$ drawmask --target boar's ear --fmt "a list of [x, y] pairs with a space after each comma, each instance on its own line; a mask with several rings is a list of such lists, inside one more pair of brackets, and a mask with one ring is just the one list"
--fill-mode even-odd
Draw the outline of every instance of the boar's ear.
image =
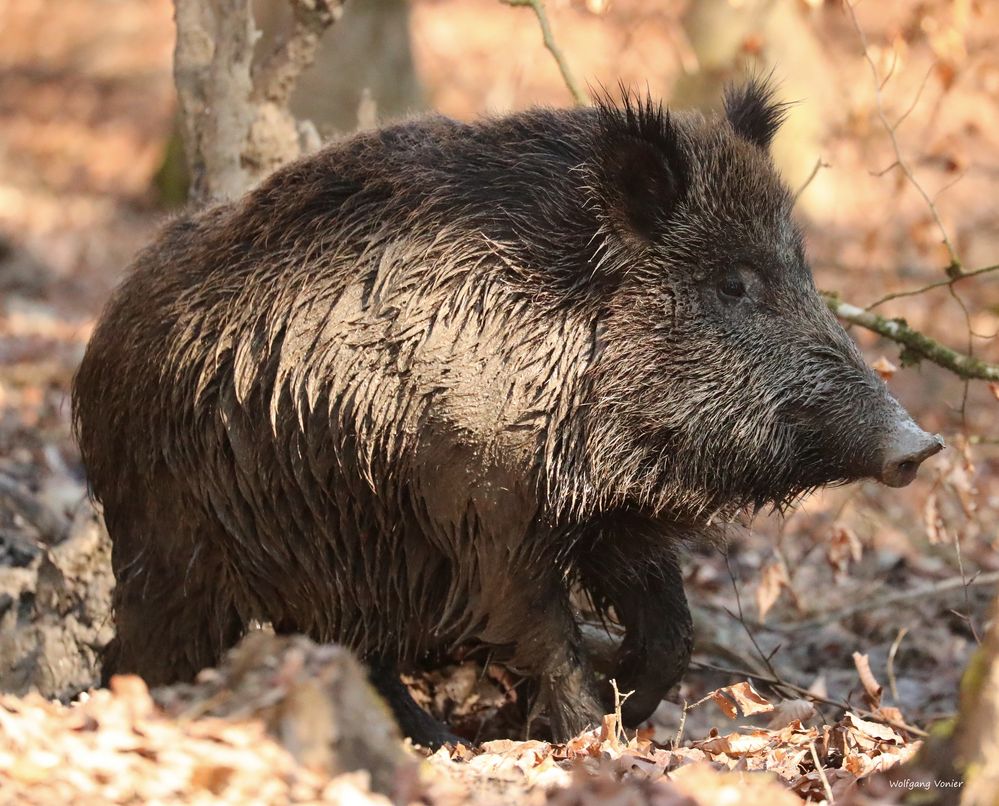
[[596, 157], [596, 190], [604, 213], [614, 230], [627, 240], [643, 244], [654, 240], [688, 190], [688, 167], [674, 122], [662, 106], [648, 98], [641, 98], [624, 91], [622, 102], [618, 104], [605, 95], [598, 103], [600, 134]]
[[740, 87], [729, 85], [726, 89], [724, 99], [725, 115], [737, 135], [749, 142], [763, 149], [768, 149], [773, 138], [786, 116], [790, 105], [776, 100], [774, 88], [769, 78], [755, 77]]

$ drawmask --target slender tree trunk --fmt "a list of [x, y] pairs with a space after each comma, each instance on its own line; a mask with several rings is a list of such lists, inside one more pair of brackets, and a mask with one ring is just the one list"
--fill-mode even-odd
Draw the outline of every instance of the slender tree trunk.
[[[917, 756], [909, 763], [891, 770], [886, 776], [887, 780], [906, 787], [902, 798], [895, 797], [890, 801], [914, 805], [930, 803], [946, 806], [999, 806], [999, 598], [992, 609], [992, 621], [982, 645], [973, 656], [962, 678], [959, 713], [957, 719], [935, 726]], [[881, 794], [890, 794], [892, 789], [880, 786]]]
[[317, 147], [319, 138], [311, 124], [297, 122], [287, 108], [298, 74], [313, 61], [321, 34], [339, 16], [344, 0], [290, 0], [294, 21], [291, 32], [262, 61], [253, 60], [258, 36], [249, 0], [174, 0], [177, 37], [174, 71], [180, 105], [181, 130], [191, 177], [190, 200], [200, 204], [237, 197], [277, 167]]
[[973, 658], [962, 679], [960, 716], [955, 732], [955, 745], [957, 764], [963, 772], [965, 784], [961, 796], [961, 803], [970, 806], [996, 806], [999, 802], [999, 598], [993, 608], [991, 627], [984, 642]]

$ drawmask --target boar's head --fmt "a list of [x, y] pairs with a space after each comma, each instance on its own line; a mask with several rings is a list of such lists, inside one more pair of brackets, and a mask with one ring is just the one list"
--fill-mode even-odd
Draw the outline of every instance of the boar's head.
[[627, 97], [622, 104], [605, 103], [599, 109], [600, 131], [588, 179], [599, 221], [598, 272], [613, 279], [601, 323], [599, 354], [593, 370], [594, 417], [589, 419], [591, 476], [611, 496], [699, 517], [748, 507], [785, 506], [810, 488], [870, 477], [896, 488], [912, 481], [921, 462], [942, 448], [940, 439], [921, 430], [891, 394], [829, 310], [815, 287], [799, 230], [792, 217], [793, 197], [774, 168], [768, 147], [786, 111], [766, 82], [755, 80], [726, 94], [724, 114], [709, 120], [696, 113], [672, 113], [649, 101]]

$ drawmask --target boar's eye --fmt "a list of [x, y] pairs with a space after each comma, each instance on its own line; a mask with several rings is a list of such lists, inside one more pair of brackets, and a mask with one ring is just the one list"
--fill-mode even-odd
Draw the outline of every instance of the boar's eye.
[[746, 293], [746, 287], [742, 279], [737, 276], [730, 276], [725, 278], [719, 283], [718, 290], [723, 298], [734, 301], [743, 298]]

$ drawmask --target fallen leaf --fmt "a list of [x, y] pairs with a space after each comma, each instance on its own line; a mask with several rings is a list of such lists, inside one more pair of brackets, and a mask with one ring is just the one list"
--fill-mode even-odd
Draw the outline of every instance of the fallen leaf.
[[871, 710], [875, 710], [879, 707], [883, 689], [877, 682], [870, 668], [869, 656], [855, 651], [852, 656], [860, 681], [864, 688]]
[[774, 710], [774, 705], [753, 689], [749, 682], [744, 682], [715, 690], [708, 695], [721, 709], [729, 719], [735, 719], [740, 712], [744, 717], [759, 713], [767, 713]]
[[882, 356], [870, 366], [886, 381], [890, 380], [898, 370], [897, 366], [884, 356]]
[[784, 700], [776, 706], [766, 728], [770, 730], [780, 729], [795, 721], [802, 723], [813, 717], [816, 713], [814, 705], [810, 701], [803, 699]]
[[837, 522], [832, 528], [826, 543], [826, 560], [840, 578], [844, 576], [849, 569], [850, 564], [859, 562], [862, 557], [863, 548], [860, 540], [853, 529], [845, 524]]
[[767, 564], [763, 569], [760, 575], [760, 581], [756, 590], [756, 602], [759, 620], [764, 621], [768, 612], [777, 601], [782, 591], [789, 587], [790, 581], [786, 566], [781, 560]]
[[875, 722], [862, 719], [849, 711], [844, 717], [844, 721], [849, 721], [853, 728], [865, 735], [883, 741], [888, 741], [900, 745], [905, 743], [901, 736], [889, 726]]

